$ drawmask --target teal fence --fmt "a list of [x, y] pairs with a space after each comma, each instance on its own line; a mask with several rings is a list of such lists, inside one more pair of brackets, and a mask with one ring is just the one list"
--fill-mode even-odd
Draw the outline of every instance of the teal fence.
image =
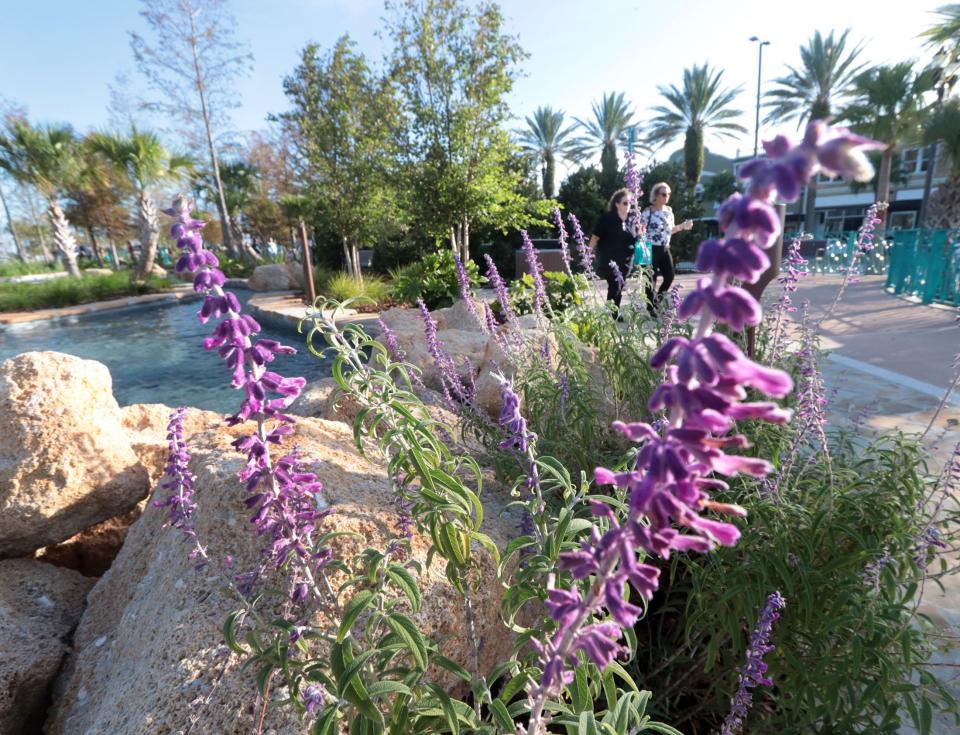
[[960, 306], [960, 233], [956, 230], [913, 230], [893, 231], [886, 285], [895, 293], [916, 296], [925, 304], [936, 302], [953, 306]]
[[[861, 252], [855, 260], [857, 231], [849, 231], [837, 236], [829, 236], [824, 240], [802, 242], [800, 251], [809, 262], [805, 268], [808, 272], [820, 274], [846, 273], [853, 264], [855, 272], [861, 275], [886, 275], [892, 245], [892, 241], [875, 240], [871, 249], [867, 252]], [[785, 247], [791, 238], [785, 236]]]

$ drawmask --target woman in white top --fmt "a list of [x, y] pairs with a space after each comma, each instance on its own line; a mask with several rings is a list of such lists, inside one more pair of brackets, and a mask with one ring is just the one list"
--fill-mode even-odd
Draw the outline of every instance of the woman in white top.
[[[692, 220], [687, 220], [679, 225], [675, 225], [672, 209], [667, 205], [671, 192], [669, 185], [665, 182], [659, 182], [652, 187], [650, 195], [651, 206], [643, 212], [641, 219], [646, 228], [646, 238], [651, 244], [651, 254], [652, 276], [646, 288], [648, 310], [655, 316], [662, 294], [668, 291], [674, 279], [674, 268], [670, 250], [671, 235], [681, 230], [688, 231], [694, 226]], [[664, 279], [658, 290], [654, 291], [658, 275]]]

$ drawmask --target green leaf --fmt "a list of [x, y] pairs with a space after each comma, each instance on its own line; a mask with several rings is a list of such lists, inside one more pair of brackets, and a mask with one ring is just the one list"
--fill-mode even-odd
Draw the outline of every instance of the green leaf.
[[431, 658], [431, 662], [449, 671], [465, 682], [471, 682], [473, 677], [466, 669], [454, 661], [440, 654], [434, 654]]
[[409, 570], [398, 564], [390, 564], [386, 571], [388, 576], [404, 593], [410, 601], [412, 611], [415, 613], [420, 611], [422, 603], [422, 597], [416, 580]]
[[339, 720], [339, 708], [335, 705], [329, 705], [324, 709], [311, 730], [311, 735], [333, 735], [337, 731], [336, 726]]
[[[595, 716], [592, 710], [580, 712], [578, 731], [578, 735], [599, 735]], [[579, 671], [583, 669], [582, 668], [577, 670]]]
[[246, 653], [246, 649], [240, 644], [236, 637], [236, 630], [238, 618], [243, 612], [241, 609], [230, 613], [225, 621], [223, 628], [223, 634], [225, 642], [230, 649], [237, 653]]
[[664, 723], [654, 721], [650, 721], [644, 724], [644, 729], [659, 733], [663, 735], [683, 735], [683, 733], [676, 729]]
[[490, 705], [490, 710], [497, 727], [504, 733], [511, 733], [515, 732], [516, 728], [515, 724], [508, 711], [506, 705], [497, 697]]
[[401, 694], [407, 696], [412, 696], [412, 690], [401, 682], [390, 680], [385, 680], [369, 685], [368, 690], [371, 699], [376, 699], [380, 697], [392, 694]]
[[337, 642], [342, 643], [349, 633], [353, 625], [366, 607], [374, 600], [374, 593], [369, 590], [364, 590], [355, 594], [345, 608], [337, 636]]
[[419, 669], [424, 670], [427, 666], [427, 649], [426, 642], [418, 628], [407, 616], [395, 612], [386, 616], [384, 620], [391, 630], [405, 642]]

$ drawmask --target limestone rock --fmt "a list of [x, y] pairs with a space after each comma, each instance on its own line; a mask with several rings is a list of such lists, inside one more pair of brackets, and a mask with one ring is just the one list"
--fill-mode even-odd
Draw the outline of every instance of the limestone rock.
[[165, 278], [167, 275], [167, 270], [158, 264], [154, 263], [151, 268], [150, 275], [162, 278]]
[[140, 516], [148, 501], [145, 499], [139, 503], [132, 510], [94, 525], [59, 544], [46, 547], [35, 552], [34, 558], [44, 562], [76, 571], [87, 577], [100, 577], [109, 569], [123, 544], [129, 528]]
[[267, 264], [257, 266], [248, 280], [248, 287], [255, 291], [283, 291], [297, 289], [297, 284], [286, 264]]
[[68, 649], [69, 636], [81, 616], [85, 596], [94, 581], [75, 572], [28, 559], [0, 560], [0, 658], [0, 734], [5, 735], [25, 735], [38, 732], [43, 721], [50, 689]]
[[[166, 437], [169, 418], [174, 409], [163, 404], [134, 404], [121, 408], [122, 424], [127, 433], [130, 444], [140, 461], [148, 470], [152, 487], [163, 475], [168, 455], [168, 441]], [[218, 413], [189, 407], [185, 414], [183, 424], [185, 440], [188, 444], [194, 435], [222, 423], [223, 417]]]
[[[452, 306], [436, 310], [432, 314], [434, 320], [443, 325], [442, 329], [450, 329], [470, 331], [480, 331], [480, 323], [470, 306], [464, 300], [459, 299]], [[481, 319], [483, 318], [483, 313], [479, 312]], [[478, 304], [478, 308], [482, 308], [482, 305]]]
[[[148, 505], [113, 565], [89, 595], [89, 606], [75, 635], [75, 649], [58, 684], [54, 709], [46, 725], [47, 734], [106, 733], [113, 735], [183, 731], [194, 717], [193, 732], [239, 735], [256, 731], [254, 720], [258, 715], [254, 667], [241, 671], [241, 657], [229, 655], [221, 643], [223, 619], [237, 604], [224, 593], [216, 563], [198, 572], [189, 558], [191, 540], [174, 529], [164, 528], [165, 510]], [[340, 536], [332, 542], [334, 557], [347, 558], [368, 545], [381, 549], [397, 524], [389, 481], [383, 467], [368, 463], [353, 448], [351, 432], [343, 423], [302, 418], [288, 444], [296, 444], [324, 484], [326, 498], [336, 510], [325, 522], [329, 527], [359, 533], [363, 541]], [[233, 571], [256, 567], [261, 541], [252, 531], [236, 475], [244, 459], [229, 446], [239, 429], [222, 428], [195, 437], [191, 470], [196, 476], [196, 498], [199, 508], [193, 517], [198, 536], [214, 561], [233, 556]], [[418, 615], [423, 632], [444, 641], [443, 652], [465, 665], [471, 660], [461, 598], [443, 581], [442, 564], [438, 557], [421, 580], [425, 609]], [[481, 669], [487, 672], [506, 657], [513, 642], [497, 618], [500, 595], [492, 560], [482, 555], [483, 584], [473, 603], [480, 645]], [[484, 529], [501, 549], [515, 533], [512, 520], [500, 512], [508, 499], [486, 492]], [[292, 710], [269, 710], [264, 731], [284, 735], [304, 732], [304, 724]], [[415, 536], [412, 555], [423, 563], [429, 540]]]
[[19, 355], [0, 363], [0, 557], [24, 556], [41, 547], [62, 541], [82, 530], [133, 508], [149, 491], [149, 475], [131, 447], [118, 404], [112, 394], [111, 376], [104, 364], [54, 352], [32, 352]]

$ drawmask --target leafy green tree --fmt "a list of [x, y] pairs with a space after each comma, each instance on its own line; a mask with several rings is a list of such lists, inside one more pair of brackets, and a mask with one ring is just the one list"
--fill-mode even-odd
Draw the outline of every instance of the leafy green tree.
[[[230, 230], [230, 238], [236, 249], [242, 249], [247, 260], [259, 260], [260, 256], [245, 243], [242, 218], [246, 219], [248, 210], [260, 190], [259, 181], [260, 177], [258, 169], [241, 159], [220, 164], [220, 178], [224, 199], [227, 207]], [[216, 181], [210, 173], [204, 173], [197, 182], [206, 189], [207, 196], [217, 197]]]
[[117, 268], [118, 260], [114, 240], [127, 234], [130, 229], [127, 204], [134, 194], [132, 184], [124, 175], [119, 173], [103, 157], [85, 146], [80, 146], [80, 163], [65, 190], [65, 195], [69, 202], [66, 213], [70, 221], [77, 227], [86, 231], [98, 263], [102, 268], [104, 264], [103, 249], [97, 235], [98, 230], [105, 232], [110, 245], [113, 267]]
[[33, 127], [24, 119], [14, 119], [7, 122], [5, 135], [0, 135], [0, 167], [7, 171], [15, 180], [36, 188], [48, 200], [48, 212], [55, 248], [62, 257], [68, 272], [72, 277], [79, 278], [81, 274], [77, 262], [77, 244], [59, 201], [76, 168], [77, 162], [76, 152], [77, 140], [70, 126], [47, 126]]
[[940, 20], [920, 35], [926, 38], [929, 45], [934, 45], [944, 44], [955, 48], [960, 48], [960, 3], [942, 5], [935, 10], [936, 14], [940, 16]]
[[930, 227], [960, 228], [960, 100], [952, 98], [938, 108], [931, 114], [924, 127], [923, 143], [928, 144], [941, 143], [950, 166], [948, 179], [940, 185], [931, 198], [928, 218]]
[[732, 194], [742, 190], [740, 182], [732, 171], [728, 170], [723, 170], [706, 179], [705, 178], [701, 200], [704, 205], [711, 205], [720, 203], [724, 201]]
[[723, 71], [712, 69], [706, 64], [684, 69], [682, 89], [674, 85], [658, 87], [659, 94], [670, 104], [652, 108], [656, 115], [651, 121], [647, 139], [651, 146], [660, 147], [684, 135], [684, 159], [687, 187], [694, 188], [698, 182], [704, 166], [704, 142], [707, 134], [729, 138], [748, 133], [745, 127], [732, 121], [743, 113], [733, 107], [733, 102], [743, 88], [739, 87], [733, 89], [721, 87]]
[[144, 280], [152, 271], [157, 252], [161, 227], [159, 214], [149, 190], [162, 182], [176, 180], [192, 168], [191, 158], [169, 152], [155, 133], [139, 131], [134, 128], [129, 135], [102, 133], [95, 133], [89, 136], [86, 143], [90, 150], [101, 155], [119, 172], [128, 177], [135, 189], [137, 217], [141, 248], [139, 260], [134, 270], [133, 279]]
[[537, 108], [532, 116], [526, 117], [527, 128], [517, 132], [517, 136], [523, 149], [537, 155], [542, 167], [542, 186], [544, 198], [554, 197], [555, 170], [557, 158], [575, 162], [578, 158], [581, 142], [575, 137], [576, 123], [564, 128], [564, 112], [554, 110], [549, 106]]
[[581, 148], [581, 153], [600, 153], [601, 177], [601, 191], [608, 196], [620, 185], [619, 167], [617, 155], [617, 145], [632, 124], [634, 113], [625, 99], [623, 92], [604, 94], [600, 102], [593, 102], [592, 107], [593, 118], [586, 121], [576, 119], [578, 124], [584, 129], [586, 139]]
[[[854, 82], [864, 66], [856, 62], [862, 49], [859, 45], [851, 49], [847, 48], [848, 29], [835, 39], [833, 30], [825, 39], [818, 30], [800, 50], [801, 62], [799, 68], [787, 65], [790, 73], [773, 81], [776, 87], [766, 93], [766, 105], [769, 109], [764, 121], [772, 124], [795, 119], [800, 124], [816, 119], [826, 119], [852, 94]], [[810, 233], [814, 230], [816, 196], [817, 187], [815, 178], [808, 183], [804, 230]]]
[[[928, 109], [924, 101], [925, 94], [933, 88], [933, 77], [929, 70], [915, 74], [913, 62], [908, 61], [888, 66], [878, 66], [863, 72], [855, 78], [853, 89], [854, 99], [840, 115], [858, 132], [885, 144], [880, 160], [877, 188], [878, 201], [889, 201], [889, 197], [894, 155], [899, 145], [919, 143], [922, 135], [922, 124]], [[885, 210], [879, 217], [885, 220]]]
[[388, 2], [387, 31], [393, 42], [391, 76], [401, 93], [405, 121], [401, 129], [400, 189], [414, 225], [438, 243], [447, 237], [464, 262], [469, 258], [471, 227], [488, 225], [500, 231], [527, 226], [537, 221], [527, 200], [517, 192], [517, 173], [510, 170], [509, 161], [513, 147], [504, 126], [510, 116], [506, 101], [518, 72], [518, 63], [526, 56], [515, 38], [502, 32], [503, 17], [498, 5], [486, 1], [472, 6], [461, 0], [402, 0]]
[[587, 235], [598, 217], [605, 211], [609, 197], [605, 195], [602, 186], [602, 176], [600, 170], [594, 166], [580, 168], [570, 174], [561, 184], [558, 196], [558, 200], [561, 204], [565, 213], [573, 213], [580, 222], [582, 227]]
[[393, 140], [396, 117], [396, 102], [388, 83], [375, 75], [348, 36], [342, 36], [328, 53], [322, 55], [317, 44], [308, 44], [301, 53], [301, 61], [293, 74], [284, 80], [284, 90], [291, 104], [290, 110], [277, 116], [289, 136], [298, 167], [304, 178], [304, 193], [319, 215], [341, 238], [347, 270], [356, 278], [360, 277], [358, 250], [361, 244], [370, 244], [378, 238], [388, 223], [396, 218], [393, 193], [385, 183], [393, 154]]

